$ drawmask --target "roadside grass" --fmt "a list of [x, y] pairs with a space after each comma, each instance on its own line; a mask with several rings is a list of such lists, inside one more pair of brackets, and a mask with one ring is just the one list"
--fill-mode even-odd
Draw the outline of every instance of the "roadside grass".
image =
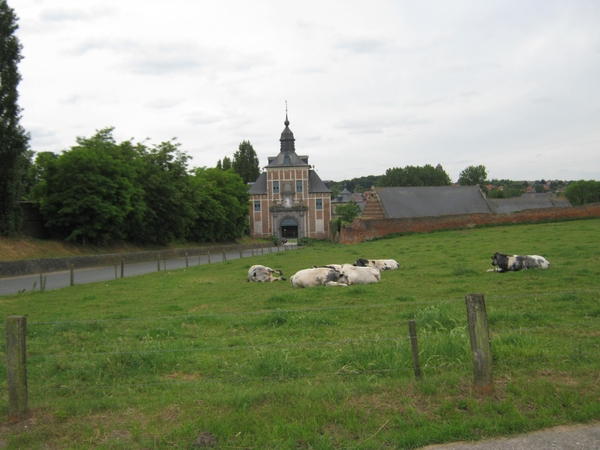
[[[358, 449], [413, 448], [430, 444], [513, 434], [560, 424], [587, 422], [600, 419], [600, 220], [581, 221], [462, 230], [410, 235], [346, 246], [318, 242], [298, 250], [49, 291], [0, 297], [2, 315], [28, 315], [27, 339], [30, 419], [20, 426], [5, 423], [0, 429], [6, 448], [114, 449], [199, 448], [201, 438], [218, 443], [215, 448], [314, 449], [354, 448]], [[247, 268], [257, 263], [284, 270], [286, 278], [304, 267], [354, 261], [359, 258], [396, 258], [401, 270], [386, 271], [377, 285], [297, 289], [288, 282], [246, 283]], [[472, 393], [473, 370], [464, 298], [469, 293], [484, 293], [492, 342], [495, 389], [493, 397], [479, 398]], [[551, 269], [511, 273], [488, 273], [493, 252], [541, 254], [551, 262]], [[416, 320], [423, 380], [414, 380], [407, 320]], [[0, 393], [0, 412], [8, 416], [7, 391]], [[0, 362], [0, 370], [6, 373], [5, 356]]]

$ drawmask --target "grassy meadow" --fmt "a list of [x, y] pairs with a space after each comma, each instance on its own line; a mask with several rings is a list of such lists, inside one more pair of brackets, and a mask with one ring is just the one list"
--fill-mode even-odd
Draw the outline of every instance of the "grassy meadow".
[[[166, 448], [273, 449], [381, 449], [416, 448], [430, 444], [504, 436], [560, 424], [583, 423], [600, 419], [600, 219], [473, 229], [409, 235], [346, 246], [318, 242], [302, 249], [62, 289], [0, 297], [1, 316], [27, 315], [28, 378], [30, 418], [18, 424], [1, 424], [0, 437], [7, 449], [158, 449]], [[381, 283], [373, 285], [297, 289], [288, 282], [247, 283], [247, 269], [257, 263], [283, 270], [286, 277], [313, 265], [353, 262], [359, 257], [397, 259], [401, 270], [383, 272]], [[472, 393], [473, 371], [464, 295], [484, 293], [493, 350], [495, 395], [482, 398]], [[544, 255], [551, 263], [551, 269], [489, 274], [493, 252]], [[415, 319], [423, 378], [415, 381], [407, 322]], [[0, 407], [6, 419], [9, 407], [4, 376]], [[3, 341], [0, 372], [6, 373], [5, 345]]]

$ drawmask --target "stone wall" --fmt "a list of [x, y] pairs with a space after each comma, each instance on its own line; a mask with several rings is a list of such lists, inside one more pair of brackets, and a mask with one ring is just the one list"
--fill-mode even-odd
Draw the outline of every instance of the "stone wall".
[[396, 219], [367, 219], [357, 218], [351, 225], [347, 226], [340, 231], [339, 242], [345, 244], [356, 243], [394, 233], [416, 233], [447, 229], [473, 228], [477, 226], [543, 222], [545, 221], [574, 219], [594, 217], [600, 217], [600, 204], [596, 203], [568, 208], [557, 208], [535, 209], [503, 214], [478, 214]]

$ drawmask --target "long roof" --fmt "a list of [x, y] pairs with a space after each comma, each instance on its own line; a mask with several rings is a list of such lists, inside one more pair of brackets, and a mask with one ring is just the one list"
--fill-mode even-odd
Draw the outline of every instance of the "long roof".
[[515, 197], [500, 199], [496, 199], [488, 198], [487, 201], [494, 212], [500, 214], [532, 209], [536, 209], [558, 207], [570, 207], [572, 206], [566, 198], [559, 198], [553, 197], [545, 193], [541, 193], [539, 194], [525, 194], [520, 197]]
[[431, 187], [387, 187], [375, 189], [387, 218], [404, 218], [486, 213], [493, 213], [481, 191], [477, 186], [433, 186]]

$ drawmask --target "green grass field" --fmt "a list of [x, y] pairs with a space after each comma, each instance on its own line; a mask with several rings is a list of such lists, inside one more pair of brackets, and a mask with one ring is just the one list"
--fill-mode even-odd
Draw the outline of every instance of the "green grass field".
[[[346, 246], [319, 242], [298, 250], [63, 289], [0, 297], [1, 316], [28, 315], [28, 374], [30, 419], [17, 425], [3, 424], [0, 435], [10, 449], [114, 449], [193, 448], [250, 449], [395, 449], [513, 434], [560, 424], [581, 423], [600, 419], [600, 219], [451, 231], [405, 236]], [[397, 259], [401, 270], [383, 272], [381, 284], [343, 287], [293, 288], [289, 282], [246, 283], [247, 269], [256, 262], [284, 270], [285, 277], [313, 265], [353, 262], [359, 257]], [[492, 342], [495, 395], [481, 398], [473, 394], [473, 370], [464, 295], [484, 293]], [[495, 252], [545, 255], [552, 268], [503, 274], [486, 272]], [[423, 379], [414, 379], [407, 321], [416, 321]], [[9, 412], [5, 377], [0, 404], [5, 418]], [[4, 356], [0, 370], [6, 373]]]

